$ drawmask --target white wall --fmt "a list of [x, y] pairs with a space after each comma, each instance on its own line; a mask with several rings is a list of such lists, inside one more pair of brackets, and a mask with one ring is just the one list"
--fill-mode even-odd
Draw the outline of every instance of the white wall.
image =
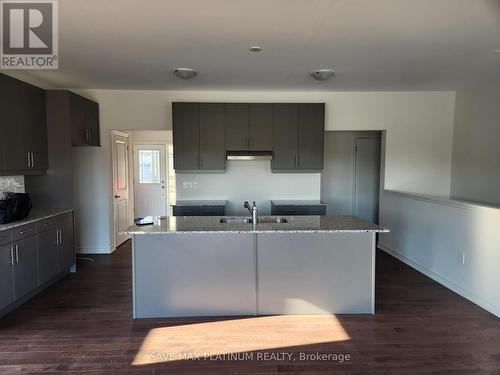
[[[382, 194], [380, 222], [392, 231], [381, 235], [379, 241], [382, 248], [411, 266], [491, 312], [500, 318], [500, 233], [498, 226], [500, 219], [500, 209], [440, 198], [411, 194], [386, 191]], [[459, 261], [459, 252], [465, 252], [465, 265]]]
[[404, 190], [448, 196], [450, 185], [451, 153], [454, 108], [454, 92], [344, 92], [322, 93], [300, 92], [189, 92], [97, 90], [74, 90], [100, 103], [101, 138], [102, 148], [81, 148], [75, 151], [76, 171], [80, 198], [77, 202], [80, 218], [79, 231], [81, 240], [77, 247], [88, 252], [108, 252], [113, 249], [111, 171], [110, 129], [137, 130], [160, 130], [171, 129], [171, 101], [229, 101], [252, 102], [326, 102], [326, 130], [380, 130], [387, 129], [385, 171], [385, 187], [391, 189]]
[[[255, 200], [259, 209], [259, 214], [271, 214], [270, 199], [320, 199], [320, 173], [271, 173], [270, 161], [227, 161], [226, 174], [176, 174], [177, 190], [177, 199], [225, 199], [229, 201], [225, 211], [229, 215], [247, 215], [248, 211], [243, 206], [243, 202]], [[198, 182], [198, 189], [183, 189], [183, 182]]]
[[492, 204], [500, 206], [500, 128], [499, 124], [500, 112], [500, 84], [479, 84], [462, 88], [457, 93], [455, 115], [454, 137], [452, 159], [451, 195], [458, 199], [463, 199]]

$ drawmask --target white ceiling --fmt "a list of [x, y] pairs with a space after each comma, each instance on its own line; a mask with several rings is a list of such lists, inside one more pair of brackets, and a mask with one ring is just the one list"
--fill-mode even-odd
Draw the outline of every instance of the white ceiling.
[[[30, 74], [57, 87], [79, 88], [154, 89], [179, 90], [309, 90], [314, 91], [355, 90], [423, 90], [452, 89], [462, 82], [477, 79], [500, 80], [500, 54], [491, 50], [500, 48], [500, 1], [496, 0], [174, 0], [59, 0], [60, 26], [60, 54], [58, 71], [34, 71]], [[334, 68], [337, 74], [335, 78], [326, 82], [316, 82], [308, 74], [317, 68]], [[181, 81], [170, 73], [175, 67], [192, 67], [200, 73], [192, 81]], [[250, 53], [247, 48], [254, 45], [262, 46], [262, 53]]]

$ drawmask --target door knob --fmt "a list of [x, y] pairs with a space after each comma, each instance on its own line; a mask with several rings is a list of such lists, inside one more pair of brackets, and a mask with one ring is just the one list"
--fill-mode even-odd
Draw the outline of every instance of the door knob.
[[115, 200], [116, 199], [121, 197], [118, 195], [114, 195]]

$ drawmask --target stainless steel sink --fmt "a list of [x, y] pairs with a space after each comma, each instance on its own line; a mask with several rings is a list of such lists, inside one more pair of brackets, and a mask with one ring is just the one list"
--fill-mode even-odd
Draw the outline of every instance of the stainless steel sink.
[[287, 223], [288, 221], [286, 218], [282, 217], [270, 216], [272, 217], [259, 217], [258, 219], [258, 223], [274, 223], [278, 224], [283, 223]]
[[251, 218], [237, 217], [225, 217], [220, 219], [220, 223], [231, 224], [245, 224], [252, 223], [252, 222]]
[[[239, 217], [222, 217], [224, 218], [220, 218], [220, 223], [229, 224], [249, 224], [253, 223], [251, 218]], [[288, 221], [287, 219], [282, 217], [269, 216], [265, 216], [263, 217], [259, 217], [258, 219], [258, 223], [265, 224], [271, 224], [275, 223], [276, 224], [287, 223]]]

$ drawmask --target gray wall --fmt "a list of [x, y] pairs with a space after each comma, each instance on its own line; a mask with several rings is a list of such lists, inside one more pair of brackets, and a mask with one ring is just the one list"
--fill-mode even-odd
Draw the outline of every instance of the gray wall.
[[[188, 199], [228, 199], [227, 215], [245, 215], [249, 212], [242, 207], [244, 201], [256, 200], [260, 214], [270, 214], [270, 199], [320, 199], [320, 173], [271, 173], [270, 166], [270, 161], [228, 161], [226, 173], [220, 174], [176, 174], [177, 200]], [[197, 182], [199, 188], [193, 189], [183, 188], [183, 182]]]
[[456, 99], [453, 150], [452, 155], [451, 198], [478, 202], [496, 205], [500, 205], [500, 84], [479, 85], [470, 86], [457, 91]]
[[325, 131], [324, 168], [321, 174], [321, 199], [328, 203], [327, 210], [328, 215], [354, 215], [354, 189], [355, 167], [355, 146], [357, 137], [364, 138], [370, 137], [377, 138], [381, 137], [381, 132], [377, 131]]

